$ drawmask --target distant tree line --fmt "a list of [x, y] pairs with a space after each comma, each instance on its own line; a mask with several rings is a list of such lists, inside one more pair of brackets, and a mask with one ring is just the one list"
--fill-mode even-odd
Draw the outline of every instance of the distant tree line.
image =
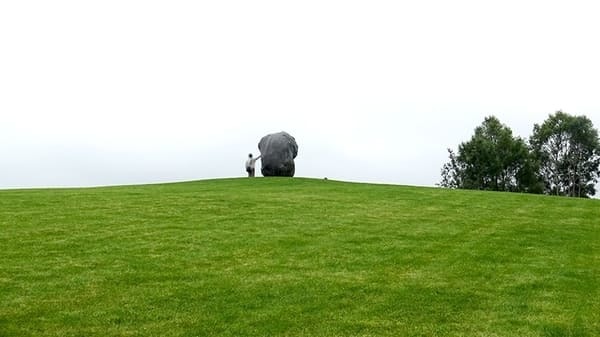
[[600, 175], [600, 143], [597, 132], [590, 119], [584, 116], [574, 116], [560, 111], [549, 116], [541, 125], [535, 124], [532, 135], [529, 140], [513, 136], [512, 130], [493, 116], [487, 117], [475, 130], [470, 140], [459, 145], [456, 153], [449, 148], [449, 161], [442, 167], [440, 187], [533, 193], [575, 197], [589, 197], [595, 194], [595, 185]]

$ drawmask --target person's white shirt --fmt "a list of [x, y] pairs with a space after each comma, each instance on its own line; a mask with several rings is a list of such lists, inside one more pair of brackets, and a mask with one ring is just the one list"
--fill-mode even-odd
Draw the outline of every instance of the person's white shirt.
[[260, 157], [261, 159], [261, 155], [259, 155], [259, 156], [255, 158], [251, 157], [248, 158], [246, 162], [246, 168], [249, 168], [254, 169], [255, 167], [255, 163]]
[[248, 158], [248, 160], [246, 162], [246, 167], [249, 168], [255, 168], [255, 163], [257, 159], [258, 158]]

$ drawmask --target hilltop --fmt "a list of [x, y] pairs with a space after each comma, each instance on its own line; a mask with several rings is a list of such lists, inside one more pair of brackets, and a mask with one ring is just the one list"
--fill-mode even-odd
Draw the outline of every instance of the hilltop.
[[600, 328], [600, 201], [530, 195], [352, 183], [298, 178], [216, 179], [173, 184], [73, 189], [0, 190], [0, 336], [520, 336], [599, 336]]

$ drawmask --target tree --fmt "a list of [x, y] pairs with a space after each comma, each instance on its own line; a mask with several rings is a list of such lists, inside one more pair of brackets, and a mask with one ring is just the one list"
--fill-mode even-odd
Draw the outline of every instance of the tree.
[[573, 116], [558, 110], [555, 114], [550, 114], [542, 125], [535, 124], [533, 134], [531, 138], [531, 145], [535, 156], [539, 162], [539, 175], [544, 184], [544, 193], [549, 194], [576, 197], [589, 197], [595, 194], [595, 184], [598, 180], [600, 161], [600, 142], [598, 138], [598, 132], [593, 126], [591, 120], [584, 116]]
[[540, 192], [538, 186], [535, 174], [536, 170], [535, 163], [524, 140], [518, 137], [513, 137], [511, 129], [502, 123], [494, 116], [486, 117], [482, 124], [475, 129], [475, 133], [469, 141], [460, 144], [458, 148], [458, 155], [448, 148], [450, 161], [443, 166], [441, 186], [453, 188], [491, 190], [498, 191], [533, 192]]
[[448, 148], [447, 150], [449, 154], [449, 162], [443, 165], [442, 170], [442, 180], [439, 185], [443, 187], [450, 188], [461, 188], [463, 185], [462, 180], [462, 176], [465, 169], [463, 163], [458, 161], [456, 155], [452, 149]]

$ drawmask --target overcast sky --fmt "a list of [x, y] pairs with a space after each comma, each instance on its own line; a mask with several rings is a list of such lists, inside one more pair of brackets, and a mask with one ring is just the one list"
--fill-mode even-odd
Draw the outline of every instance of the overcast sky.
[[529, 137], [534, 123], [540, 123], [556, 110], [587, 116], [600, 128], [600, 5], [595, 1], [281, 1], [62, 1], [0, 1], [0, 187], [85, 186], [161, 182], [244, 176], [244, 162], [249, 152], [258, 153], [257, 142], [266, 134], [285, 130], [296, 138], [300, 150], [296, 162], [296, 176], [371, 182], [432, 186], [440, 180], [440, 168], [447, 159], [446, 149], [467, 140], [486, 115], [495, 115], [519, 136]]

